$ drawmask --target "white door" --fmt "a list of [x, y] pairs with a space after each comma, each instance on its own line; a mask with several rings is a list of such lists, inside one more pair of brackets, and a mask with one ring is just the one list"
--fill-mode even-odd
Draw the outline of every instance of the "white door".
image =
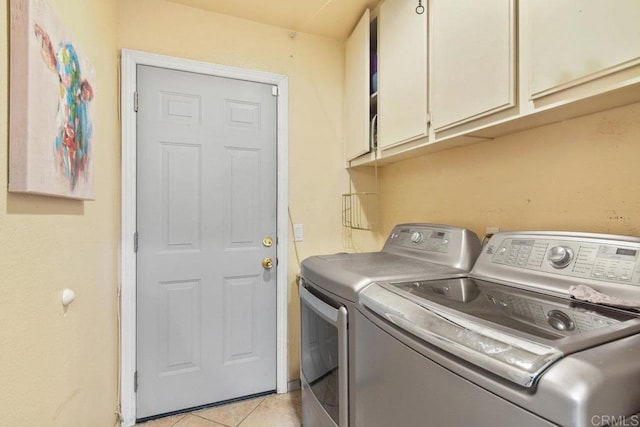
[[[147, 66], [137, 66], [138, 103], [137, 200], [137, 386], [136, 403], [137, 419], [276, 389], [276, 98], [270, 85]], [[273, 259], [273, 267], [263, 266], [264, 258]]]
[[370, 152], [370, 104], [371, 100], [370, 87], [370, 51], [371, 47], [370, 24], [370, 12], [367, 8], [363, 15], [346, 42], [345, 49], [345, 96], [344, 100], [345, 146], [345, 157], [347, 161], [354, 159], [361, 155]]

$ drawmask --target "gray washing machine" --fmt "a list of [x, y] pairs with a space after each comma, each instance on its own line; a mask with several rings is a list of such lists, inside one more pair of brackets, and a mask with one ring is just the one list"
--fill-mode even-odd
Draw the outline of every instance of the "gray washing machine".
[[408, 426], [563, 426], [640, 425], [640, 243], [640, 239], [626, 236], [554, 232], [513, 232], [495, 234], [484, 248], [468, 277], [443, 280], [382, 281], [372, 284], [360, 292], [355, 319], [359, 329], [355, 339], [355, 427]]
[[300, 287], [301, 311], [301, 370], [303, 421], [304, 427], [345, 427], [353, 424], [353, 391], [350, 386], [353, 382], [354, 345], [358, 327], [355, 318], [355, 304], [359, 291], [376, 280], [408, 280], [415, 277], [437, 279], [466, 277], [481, 249], [481, 245], [477, 235], [467, 229], [435, 224], [402, 224], [394, 227], [381, 251], [377, 252], [326, 255], [309, 257], [302, 262]]

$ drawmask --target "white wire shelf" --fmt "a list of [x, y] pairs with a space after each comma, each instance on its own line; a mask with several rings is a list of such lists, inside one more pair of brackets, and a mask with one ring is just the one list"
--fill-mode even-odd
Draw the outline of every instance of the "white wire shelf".
[[342, 219], [343, 227], [350, 229], [370, 231], [374, 230], [377, 222], [378, 200], [378, 194], [374, 192], [360, 192], [356, 193], [350, 193], [342, 194]]

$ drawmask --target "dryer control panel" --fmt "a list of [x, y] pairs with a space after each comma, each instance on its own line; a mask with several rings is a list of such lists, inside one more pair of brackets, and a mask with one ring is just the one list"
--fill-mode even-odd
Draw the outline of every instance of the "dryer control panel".
[[393, 245], [408, 248], [434, 252], [448, 253], [452, 243], [452, 232], [448, 230], [433, 228], [426, 226], [407, 226], [405, 227], [396, 227], [389, 236], [388, 242]]
[[551, 274], [626, 284], [640, 285], [640, 243], [601, 241], [597, 239], [586, 239], [581, 240], [577, 238], [557, 239], [522, 235], [504, 238], [497, 241], [493, 238], [483, 250], [483, 255], [490, 255], [491, 263], [506, 265], [517, 268], [539, 271]]
[[413, 258], [466, 271], [470, 271], [481, 250], [481, 244], [477, 235], [468, 229], [447, 225], [424, 223], [397, 224], [389, 235], [383, 248], [382, 252]]

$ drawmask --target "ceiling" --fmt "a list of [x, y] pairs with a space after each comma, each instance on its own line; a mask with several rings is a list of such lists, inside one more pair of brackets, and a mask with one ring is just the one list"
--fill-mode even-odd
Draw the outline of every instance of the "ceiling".
[[175, 3], [276, 26], [299, 32], [321, 35], [337, 39], [346, 39], [366, 8], [372, 8], [379, 2], [375, 0], [218, 0], [167, 0]]

